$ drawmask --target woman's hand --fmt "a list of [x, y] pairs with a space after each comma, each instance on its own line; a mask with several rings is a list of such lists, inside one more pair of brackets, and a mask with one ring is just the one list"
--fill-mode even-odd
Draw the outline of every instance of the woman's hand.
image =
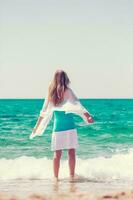
[[43, 117], [40, 116], [34, 128], [33, 129], [32, 133], [35, 134], [37, 130], [37, 129], [39, 126], [43, 118]]
[[87, 120], [89, 123], [93, 123], [94, 121], [92, 117], [91, 116], [87, 118]]
[[93, 123], [94, 121], [92, 117], [87, 113], [87, 112], [83, 114], [86, 116], [88, 123]]
[[32, 134], [30, 135], [30, 139], [33, 139], [35, 137], [37, 128], [35, 127], [37, 126], [35, 126], [32, 131]]
[[34, 127], [32, 133], [35, 134], [37, 129], [37, 127]]

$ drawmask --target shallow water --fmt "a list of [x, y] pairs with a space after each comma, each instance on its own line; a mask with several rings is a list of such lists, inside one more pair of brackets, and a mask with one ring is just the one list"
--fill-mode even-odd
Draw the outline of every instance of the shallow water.
[[96, 182], [88, 179], [82, 180], [81, 179], [78, 181], [72, 183], [67, 179], [62, 179], [57, 183], [56, 184], [52, 182], [52, 181], [48, 179], [42, 180], [28, 180], [24, 179], [26, 180], [15, 180], [1, 181], [0, 190], [3, 193], [13, 194], [23, 196], [33, 194], [52, 194], [64, 192], [74, 192], [72, 193], [79, 192], [88, 192], [96, 194], [104, 194], [110, 192], [126, 190], [132, 189], [133, 183], [133, 182], [123, 182], [123, 183], [118, 181], [110, 182], [99, 181]]

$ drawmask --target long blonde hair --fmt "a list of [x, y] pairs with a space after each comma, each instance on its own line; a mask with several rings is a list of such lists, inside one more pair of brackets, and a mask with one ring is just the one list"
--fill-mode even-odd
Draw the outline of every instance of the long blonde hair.
[[61, 70], [57, 70], [54, 75], [54, 77], [52, 81], [49, 86], [49, 100], [56, 106], [63, 101], [64, 97], [64, 93], [66, 89], [67, 89], [70, 82], [69, 78], [68, 77], [68, 76], [65, 71]]

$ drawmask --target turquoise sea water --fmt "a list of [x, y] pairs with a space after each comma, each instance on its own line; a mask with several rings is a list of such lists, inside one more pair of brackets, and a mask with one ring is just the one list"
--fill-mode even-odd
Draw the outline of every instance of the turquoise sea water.
[[[85, 125], [83, 119], [76, 115], [74, 115], [76, 126], [78, 130], [79, 147], [77, 150], [77, 173], [82, 176], [97, 180], [103, 179], [108, 180], [120, 179], [124, 180], [128, 179], [133, 180], [133, 103], [133, 99], [81, 99], [81, 102], [92, 115], [95, 122], [94, 124]], [[29, 141], [29, 137], [35, 124], [44, 101], [43, 99], [1, 99], [0, 102], [0, 179], [34, 178], [43, 179], [52, 177], [52, 161], [53, 153], [50, 149], [51, 136], [53, 125], [53, 117], [43, 136], [37, 137]], [[67, 152], [64, 151], [62, 162], [61, 177], [67, 177], [68, 173], [66, 169], [67, 167]], [[10, 165], [10, 171], [8, 170]]]

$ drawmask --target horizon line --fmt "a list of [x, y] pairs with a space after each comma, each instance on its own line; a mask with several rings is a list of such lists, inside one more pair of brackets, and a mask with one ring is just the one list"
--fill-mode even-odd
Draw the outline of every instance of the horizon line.
[[[91, 97], [92, 98], [77, 98], [80, 99], [87, 99], [85, 100], [90, 99], [128, 99], [133, 100], [133, 97], [116, 97], [118, 98], [114, 97], [99, 97], [95, 98]], [[25, 100], [23, 99], [28, 100], [42, 100], [46, 98], [0, 98], [0, 100], [14, 100], [16, 99], [21, 100]]]

